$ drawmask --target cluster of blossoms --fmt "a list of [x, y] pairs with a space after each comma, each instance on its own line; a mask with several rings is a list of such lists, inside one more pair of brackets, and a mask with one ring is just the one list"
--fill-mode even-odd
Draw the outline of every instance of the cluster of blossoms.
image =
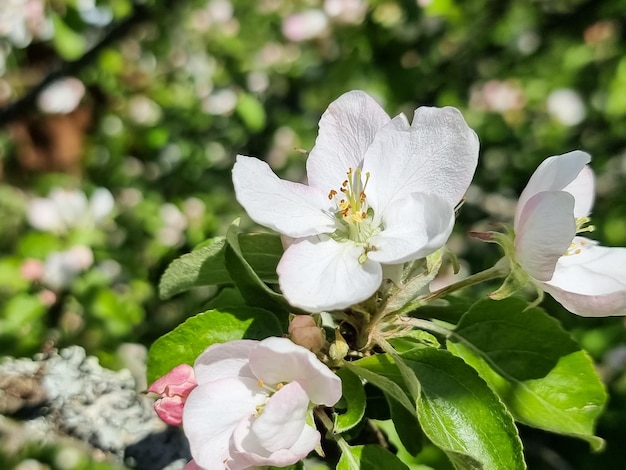
[[[335, 100], [321, 118], [317, 140], [307, 159], [307, 184], [280, 180], [264, 161], [238, 154], [232, 174], [237, 199], [255, 222], [281, 233], [285, 250], [277, 268], [279, 288], [290, 305], [314, 313], [339, 311], [340, 318], [365, 313], [370, 331], [376, 327], [371, 318], [397, 317], [387, 303], [385, 284], [400, 290], [415, 266], [406, 264], [427, 257], [443, 247], [452, 231], [456, 210], [471, 181], [477, 165], [479, 145], [477, 137], [455, 108], [417, 108], [411, 123], [401, 114], [391, 119], [370, 96], [355, 90]], [[188, 438], [193, 458], [186, 469], [243, 469], [269, 465], [284, 466], [298, 462], [320, 445], [320, 435], [315, 427], [311, 411], [317, 406], [333, 406], [342, 397], [342, 381], [320, 360], [334, 359], [331, 347], [325, 356], [326, 339], [312, 316], [300, 315], [293, 317], [288, 331], [292, 339], [270, 337], [262, 341], [242, 340], [209, 346], [197, 359], [193, 367], [182, 364], [154, 383], [149, 390], [162, 396], [154, 405], [158, 414], [166, 423], [182, 426]], [[590, 155], [577, 151], [546, 159], [534, 173], [519, 200], [512, 229], [506, 233], [487, 232], [474, 236], [501, 244], [506, 257], [491, 270], [507, 280], [491, 297], [500, 300], [528, 284], [549, 293], [571, 312], [584, 316], [626, 315], [626, 248], [607, 248], [577, 234], [591, 230], [589, 218], [594, 192], [594, 176], [588, 166]], [[426, 283], [419, 284], [412, 297], [424, 302], [451, 291], [450, 286], [427, 296], [420, 291]], [[432, 279], [438, 269], [426, 262], [427, 279]]]
[[317, 405], [332, 406], [341, 398], [341, 380], [311, 352], [285, 338], [270, 337], [262, 341], [242, 340], [209, 346], [196, 360], [194, 366], [181, 365], [154, 383], [148, 390], [163, 396], [155, 404], [155, 410], [164, 421], [173, 425], [183, 425], [194, 460], [187, 465], [186, 470], [227, 468], [232, 470], [271, 465], [282, 467], [296, 463], [308, 455], [320, 442], [321, 436], [313, 425], [312, 408]]

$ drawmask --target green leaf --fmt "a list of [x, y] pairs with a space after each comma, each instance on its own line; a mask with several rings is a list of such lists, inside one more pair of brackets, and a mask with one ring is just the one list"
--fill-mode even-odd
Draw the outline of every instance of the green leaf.
[[226, 268], [224, 254], [227, 240], [223, 237], [218, 237], [211, 240], [209, 244], [199, 249], [193, 251], [175, 260], [169, 265], [161, 278], [159, 285], [159, 292], [161, 299], [166, 299], [197, 286], [216, 285], [231, 283], [232, 281]]
[[446, 351], [429, 348], [427, 349], [415, 349], [401, 355], [403, 360], [413, 370], [421, 385], [422, 395], [417, 407], [418, 417], [424, 433], [432, 442], [445, 451], [455, 467], [459, 469], [513, 470], [526, 468], [523, 457], [521, 442], [512, 418], [500, 400], [474, 370], [464, 362]]
[[410, 469], [393, 454], [387, 450], [377, 445], [351, 446], [342, 446], [342, 455], [336, 467], [337, 470], [406, 470]]
[[242, 339], [263, 339], [270, 336], [280, 336], [282, 332], [280, 325], [272, 313], [261, 309], [248, 307], [233, 307], [227, 312], [216, 310], [212, 310], [199, 314], [188, 319], [172, 331], [161, 337], [154, 342], [149, 351], [147, 367], [147, 375], [149, 384], [153, 382], [181, 363], [193, 364], [196, 359], [209, 345]]
[[404, 385], [402, 375], [391, 359], [386, 354], [378, 354], [358, 360], [354, 362], [346, 362], [344, 366], [359, 376], [377, 387], [384, 392], [386, 396], [392, 397], [410, 413], [417, 417], [416, 412], [415, 402], [408, 398], [407, 393], [400, 384]]
[[387, 395], [387, 401], [390, 409], [391, 417], [395, 430], [403, 446], [408, 453], [414, 456], [420, 452], [422, 445], [423, 434], [416, 416], [406, 412], [404, 408], [394, 399]]
[[233, 280], [239, 289], [244, 299], [249, 305], [264, 308], [272, 312], [278, 316], [282, 324], [286, 326], [288, 322], [288, 315], [289, 311], [294, 311], [282, 296], [269, 288], [258, 275], [244, 256], [239, 241], [237, 234], [238, 226], [238, 219], [231, 226], [227, 232], [226, 238], [228, 243], [225, 254], [226, 266]]
[[[226, 245], [226, 237], [217, 237], [207, 241], [190, 253], [186, 254], [172, 262], [162, 276], [159, 286], [160, 298], [166, 299], [195, 287], [213, 285], [229, 284], [233, 282], [226, 267], [225, 253]], [[277, 283], [276, 267], [283, 252], [282, 244], [279, 236], [274, 234], [258, 233], [254, 234], [238, 234], [239, 245], [242, 255], [262, 282], [271, 283]]]
[[346, 368], [342, 368], [337, 371], [337, 375], [340, 377], [342, 384], [342, 400], [339, 404], [335, 406], [335, 410], [343, 404], [347, 410], [343, 413], [335, 415], [334, 428], [334, 433], [342, 433], [351, 429], [361, 421], [365, 413], [366, 401], [366, 397], [362, 382], [357, 375]]
[[510, 298], [500, 301], [483, 300], [476, 303], [463, 317], [448, 342], [448, 349], [474, 367], [506, 404], [509, 410], [518, 421], [534, 427], [587, 440], [596, 451], [603, 447], [603, 440], [594, 435], [594, 425], [606, 401], [606, 393], [589, 357], [569, 336], [556, 321], [539, 308], [526, 309], [527, 304], [519, 298]]
[[266, 283], [278, 283], [276, 268], [283, 254], [283, 246], [279, 235], [266, 233], [253, 233], [251, 234], [239, 234], [238, 238], [241, 251], [243, 256], [261, 280]]
[[[429, 348], [411, 350], [401, 355], [404, 362], [414, 373], [421, 385], [421, 397], [416, 407], [419, 421], [426, 436], [446, 453], [457, 469], [503, 469], [512, 470], [525, 468], [521, 446], [513, 420], [500, 400], [471, 367], [446, 351]], [[355, 372], [368, 380], [370, 379], [358, 371], [366, 370], [379, 381], [386, 393], [395, 389], [379, 378], [383, 378], [399, 387], [406, 401], [407, 386], [399, 369], [389, 355], [379, 354], [353, 362], [349, 367], [358, 368]], [[393, 397], [406, 407], [399, 399], [400, 395], [395, 391]]]

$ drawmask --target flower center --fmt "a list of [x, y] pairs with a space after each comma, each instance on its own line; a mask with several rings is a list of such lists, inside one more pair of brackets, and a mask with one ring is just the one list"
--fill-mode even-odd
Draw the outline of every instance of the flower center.
[[329, 200], [334, 201], [338, 207], [335, 214], [340, 223], [340, 228], [332, 235], [337, 241], [350, 240], [365, 246], [364, 254], [358, 259], [362, 263], [366, 261], [368, 251], [372, 251], [376, 248], [367, 244], [368, 240], [374, 235], [380, 231], [381, 227], [373, 224], [373, 209], [368, 206], [366, 190], [370, 177], [369, 171], [364, 174], [360, 168], [355, 169], [349, 168], [346, 177], [338, 191], [331, 189], [328, 195]]
[[[588, 244], [586, 240], [581, 238], [577, 239], [575, 238], [572, 242], [569, 247], [565, 252], [565, 256], [569, 256], [573, 255], [580, 254], [583, 250]], [[590, 225], [590, 218], [588, 217], [577, 218], [576, 221], [577, 235], [581, 233], [587, 232], [591, 232], [595, 230], [595, 226]]]

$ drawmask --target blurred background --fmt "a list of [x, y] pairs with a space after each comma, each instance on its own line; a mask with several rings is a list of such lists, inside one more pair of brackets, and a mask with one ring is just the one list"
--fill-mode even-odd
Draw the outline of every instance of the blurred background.
[[[362, 89], [373, 95], [390, 114], [411, 113], [419, 105], [456, 106], [482, 141], [479, 167], [449, 246], [461, 259], [466, 274], [490, 267], [501, 255], [496, 247], [467, 239], [467, 230], [488, 230], [492, 221], [510, 222], [518, 195], [537, 165], [546, 157], [578, 149], [590, 152], [598, 183], [592, 237], [609, 246], [626, 246], [626, 53], [624, 0], [217, 0], [1, 0], [0, 5], [0, 356], [24, 356], [77, 343], [113, 370], [124, 363], [120, 353], [128, 343], [146, 346], [200, 310], [212, 290], [203, 288], [162, 302], [157, 295], [158, 280], [169, 262], [210, 237], [224, 234], [231, 221], [244, 213], [233, 197], [230, 171], [237, 153], [263, 158], [283, 177], [297, 181], [304, 176], [305, 151], [313, 147], [320, 115], [332, 100], [350, 89]], [[592, 354], [612, 396], [597, 433], [608, 441], [606, 452], [592, 455], [586, 443], [522, 428], [530, 469], [623, 469], [626, 421], [626, 335], [622, 318], [586, 319], [569, 314], [548, 297], [543, 305]], [[54, 449], [7, 449], [0, 446], [0, 468], [13, 468], [28, 459], [50, 469], [65, 468], [54, 459]]]

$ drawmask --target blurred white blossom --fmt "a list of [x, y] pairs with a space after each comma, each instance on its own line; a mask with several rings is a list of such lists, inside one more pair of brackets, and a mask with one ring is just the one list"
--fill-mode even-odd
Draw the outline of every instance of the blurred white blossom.
[[579, 124], [586, 118], [586, 108], [579, 93], [571, 89], [557, 89], [548, 95], [547, 104], [547, 108], [550, 115], [562, 124], [566, 126], [574, 126]]
[[53, 114], [66, 114], [71, 112], [78, 107], [85, 93], [85, 87], [81, 81], [73, 77], [69, 77], [54, 82], [49, 86], [38, 96], [37, 103], [40, 110], [46, 113]]
[[35, 198], [30, 201], [27, 210], [27, 219], [31, 226], [39, 230], [57, 233], [63, 233], [75, 227], [93, 227], [100, 223], [113, 210], [115, 202], [111, 193], [105, 188], [97, 188], [88, 199], [83, 191], [70, 189], [54, 188], [47, 198]]
[[74, 246], [68, 250], [60, 252], [51, 252], [44, 262], [41, 282], [53, 290], [57, 291], [68, 287], [81, 272], [87, 269], [93, 264], [94, 258], [91, 249], [85, 246]]
[[328, 26], [328, 18], [322, 10], [316, 9], [300, 12], [289, 16], [283, 20], [282, 27], [283, 35], [288, 39], [295, 42], [307, 41], [321, 36], [326, 30]]

